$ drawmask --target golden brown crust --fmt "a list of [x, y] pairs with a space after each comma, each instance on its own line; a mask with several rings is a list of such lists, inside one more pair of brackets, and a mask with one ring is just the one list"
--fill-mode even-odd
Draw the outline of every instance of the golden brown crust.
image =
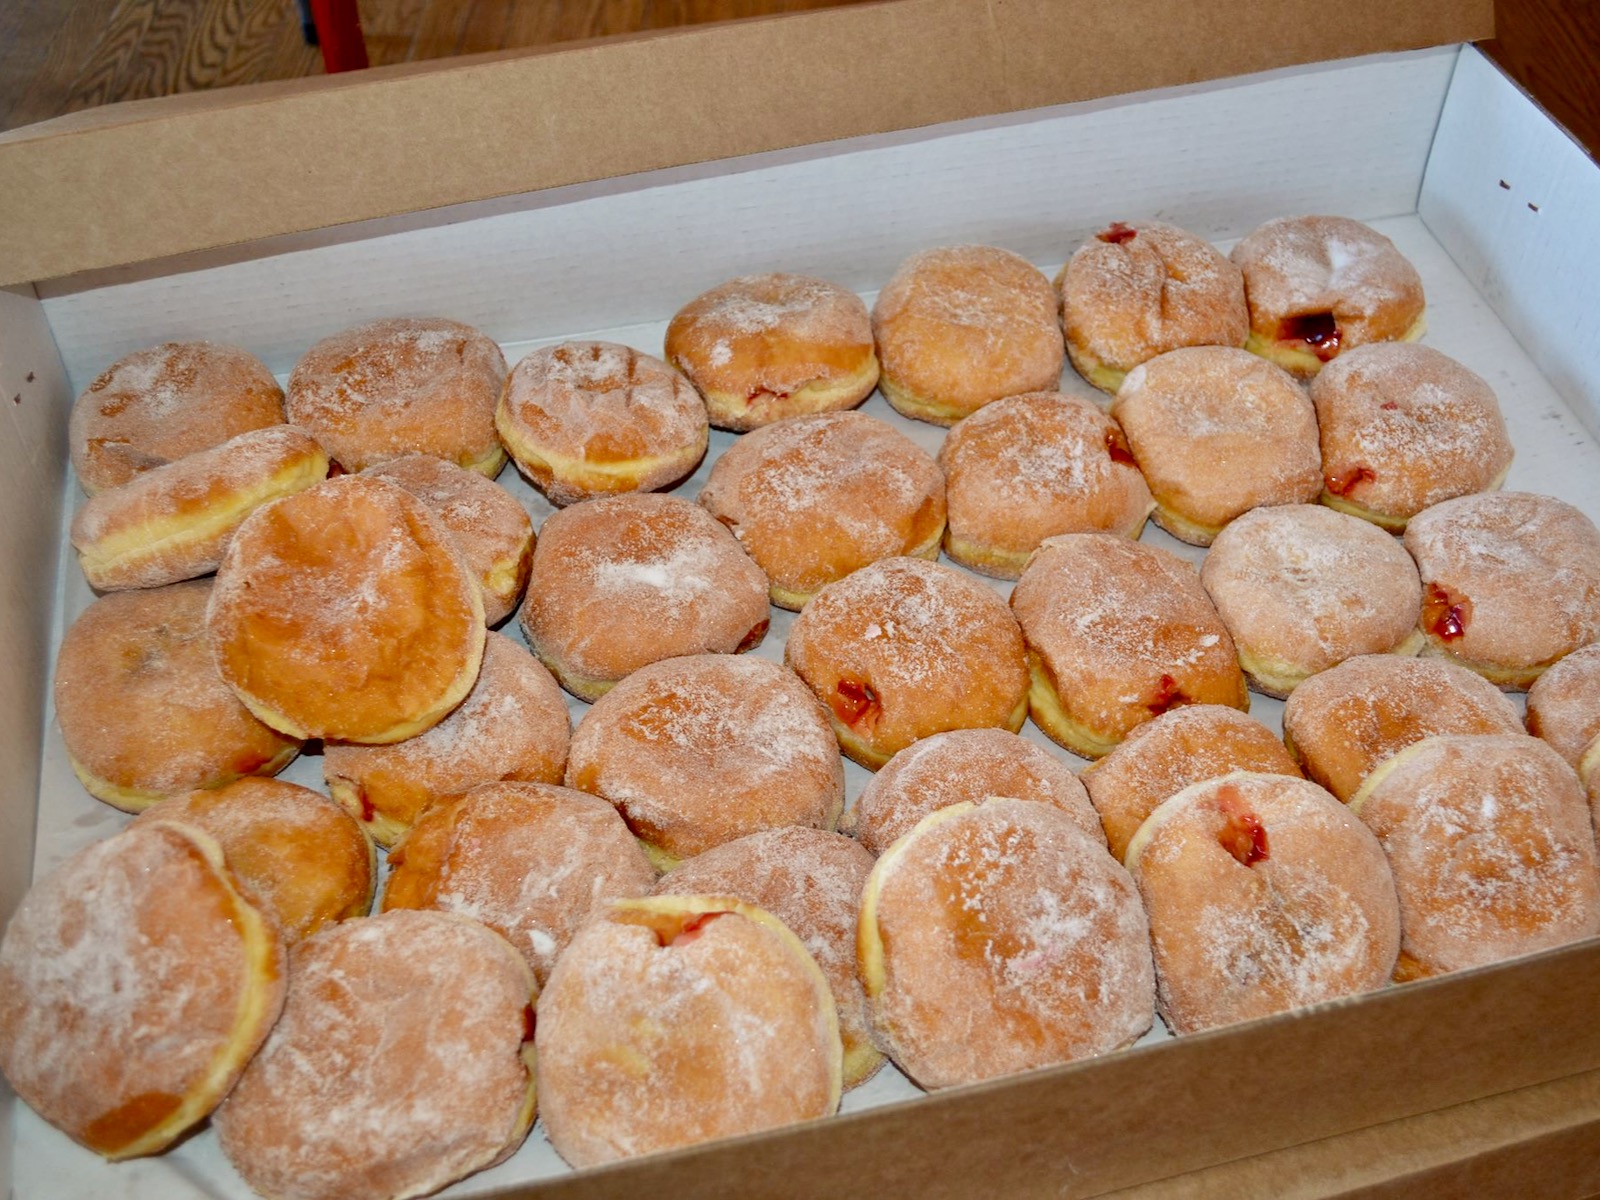
[[1543, 739], [1576, 768], [1582, 762], [1586, 751], [1600, 735], [1600, 643], [1595, 643], [1572, 652], [1544, 672], [1527, 692], [1527, 730]]

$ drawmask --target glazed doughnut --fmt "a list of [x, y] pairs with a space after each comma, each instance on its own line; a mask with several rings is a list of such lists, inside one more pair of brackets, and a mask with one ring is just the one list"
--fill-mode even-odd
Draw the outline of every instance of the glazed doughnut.
[[599, 499], [553, 514], [541, 527], [526, 601], [518, 617], [531, 647], [567, 691], [592, 703], [633, 670], [664, 658], [701, 653], [737, 653], [759, 646], [769, 626], [768, 579], [729, 531], [703, 509], [678, 497], [638, 494]]
[[922, 739], [900, 751], [867, 783], [847, 817], [850, 831], [873, 856], [883, 854], [892, 843], [932, 812], [959, 802], [981, 803], [986, 797], [997, 796], [1050, 803], [1063, 810], [1092, 838], [1104, 842], [1102, 829], [1082, 783], [1067, 765], [1045, 750], [1015, 734], [1000, 728], [954, 730]]
[[0, 942], [0, 1071], [35, 1113], [91, 1150], [113, 1161], [158, 1152], [207, 1115], [228, 1091], [279, 1015], [284, 995], [284, 949], [275, 929], [238, 891], [214, 840], [195, 828], [158, 822], [135, 826], [85, 848], [28, 890]]
[[781, 920], [802, 942], [827, 979], [835, 1002], [843, 1050], [842, 1087], [847, 1090], [867, 1081], [884, 1064], [884, 1055], [871, 1043], [865, 994], [857, 974], [855, 941], [861, 893], [873, 864], [873, 856], [850, 838], [827, 831], [795, 826], [751, 834], [705, 852], [674, 869], [655, 884], [655, 895], [726, 895], [761, 908]]
[[1354, 657], [1305, 681], [1289, 698], [1283, 713], [1284, 740], [1309, 777], [1345, 803], [1351, 799], [1364, 779], [1387, 758], [1424, 738], [1445, 734], [1502, 734], [1523, 732], [1514, 704], [1492, 684], [1464, 668], [1440, 659], [1379, 654]]
[[936, 1089], [1096, 1055], [1133, 1043], [1153, 1022], [1154, 980], [1146, 915], [1129, 874], [1065, 813], [1049, 804], [992, 798], [982, 805], [955, 804], [927, 816], [876, 862], [863, 895], [858, 944], [859, 967], [879, 1038], [896, 1064], [924, 1088]]
[[127, 483], [96, 494], [74, 515], [69, 538], [78, 552], [80, 566], [91, 586], [101, 591], [162, 586], [215, 572], [229, 540], [240, 523], [259, 506], [325, 479], [330, 462], [313, 438], [292, 426], [279, 425], [241, 434], [225, 443], [144, 472]]
[[795, 675], [776, 663], [748, 656], [694, 655], [644, 665], [593, 704], [573, 734], [566, 785], [603, 797], [614, 805], [657, 866], [668, 869], [685, 859], [747, 834], [794, 824], [833, 830], [844, 803], [844, 772], [824, 709]]
[[388, 746], [330, 742], [324, 746], [323, 770], [331, 794], [381, 846], [392, 846], [431, 803], [501, 780], [559, 784], [565, 767], [571, 724], [560, 688], [547, 670], [517, 642], [492, 631], [487, 637], [479, 676], [463, 701], [438, 724], [416, 736]]
[[1600, 642], [1574, 650], [1542, 674], [1529, 689], [1527, 697], [1527, 730], [1551, 745], [1566, 761], [1578, 769], [1586, 752], [1600, 735]]
[[993, 727], [1019, 730], [1027, 714], [1027, 670], [1021, 633], [997, 592], [962, 572], [917, 558], [884, 558], [819, 591], [793, 623], [785, 649], [785, 659], [824, 704], [842, 751], [873, 771], [914, 741], [949, 729]]
[[1083, 772], [1081, 780], [1104, 829], [1110, 851], [1117, 861], [1126, 863], [1129, 844], [1141, 825], [1164, 801], [1192, 785], [1238, 772], [1300, 777], [1300, 771], [1286, 748], [1264, 724], [1233, 708], [1214, 704], [1195, 704], [1173, 709], [1135, 728], [1122, 743]]
[[952, 428], [939, 451], [939, 464], [945, 473], [948, 522], [944, 540], [945, 551], [954, 561], [986, 575], [1016, 579], [1033, 550], [1047, 537], [1070, 532], [1106, 532], [1137, 539], [1155, 503], [1118, 424], [1089, 401], [1055, 392], [1038, 392], [1009, 397], [984, 407]]
[[1575, 772], [1548, 744], [1524, 734], [1438, 736], [1415, 744], [1379, 765], [1353, 797], [1349, 806], [1376, 833], [1390, 860], [1401, 905], [1402, 947], [1394, 979], [1404, 981], [1486, 964], [1600, 933], [1600, 868], [1590, 811]]
[[530, 516], [512, 494], [483, 476], [432, 455], [408, 455], [368, 468], [365, 473], [393, 482], [423, 501], [448, 530], [483, 594], [486, 624], [494, 627], [514, 612], [525, 590], [531, 569], [534, 533]]
[[244, 775], [275, 775], [297, 755], [301, 740], [280, 733], [258, 720], [235, 696], [219, 675], [207, 634], [206, 611], [213, 584], [205, 579], [161, 588], [114, 593], [97, 600], [76, 619], [63, 638], [57, 658], [53, 693], [57, 719], [74, 773], [92, 795], [124, 811], [139, 812], [166, 796], [223, 785]]
[[504, 936], [522, 955], [542, 987], [557, 958], [590, 913], [610, 900], [647, 895], [656, 879], [655, 871], [615, 810], [602, 799], [545, 783], [490, 783], [430, 806], [391, 851], [383, 909], [436, 909], [472, 917]]
[[284, 393], [266, 366], [243, 349], [206, 342], [164, 344], [127, 355], [98, 376], [77, 399], [70, 415], [68, 436], [72, 463], [82, 489], [89, 495], [127, 483], [141, 473], [227, 441], [242, 433], [284, 423]]
[[871, 314], [882, 374], [878, 384], [888, 402], [902, 415], [948, 426], [993, 401], [1012, 395], [1058, 388], [1065, 358], [1054, 290], [1047, 278], [1023, 258], [1000, 248], [970, 245], [941, 247], [918, 252], [905, 260], [879, 294]]
[[1304, 679], [1357, 655], [1387, 653], [1415, 656], [1423, 646], [1415, 624], [1423, 602], [1416, 567], [1395, 540], [1372, 524], [1319, 505], [1299, 504], [1255, 509], [1234, 520], [1216, 538], [1202, 566], [1200, 578], [1238, 647], [1241, 664], [1254, 689], [1279, 698], [1288, 696]]
[[1221, 704], [1247, 711], [1249, 700], [1232, 639], [1190, 563], [1164, 550], [1104, 534], [1073, 534], [1047, 539], [1033, 555], [1013, 591], [1010, 604], [1026, 639], [1030, 677], [1029, 710], [1036, 724], [1055, 742], [1083, 757], [1098, 758], [1108, 753], [1139, 725], [1175, 707], [1188, 704]]
[[1205, 241], [1170, 224], [1152, 222], [1114, 222], [1077, 249], [1056, 278], [1068, 356], [1078, 373], [1100, 391], [1115, 395], [1127, 373], [1144, 361], [1185, 346], [1243, 346], [1250, 331], [1243, 276], [1238, 266]]
[[1272, 360], [1299, 378], [1309, 378], [1341, 352], [1375, 341], [1417, 341], [1425, 330], [1423, 288], [1415, 268], [1386, 237], [1358, 222], [1344, 217], [1312, 216], [1269, 220], [1235, 245], [1230, 256], [1243, 272], [1251, 329], [1246, 349]]
[[1514, 455], [1496, 396], [1485, 381], [1459, 363], [1428, 347], [1403, 343], [1377, 343], [1349, 350], [1317, 375], [1310, 388], [1320, 430], [1324, 479], [1321, 502], [1399, 533], [1420, 510], [1456, 496], [1500, 488]]
[[285, 942], [291, 945], [338, 921], [370, 912], [377, 872], [373, 843], [343, 809], [322, 794], [281, 780], [245, 778], [219, 788], [171, 797], [146, 810], [134, 824], [165, 821], [198, 827], [215, 839], [242, 892], [276, 925]]
[[521, 472], [555, 505], [564, 506], [595, 497], [667, 488], [689, 475], [707, 451], [709, 430], [705, 406], [692, 384], [665, 362], [612, 342], [586, 341], [564, 343], [530, 352], [511, 372], [495, 413], [495, 427]]
[[1600, 640], [1600, 531], [1585, 514], [1558, 499], [1529, 493], [1495, 492], [1458, 497], [1426, 509], [1409, 522], [1403, 542], [1417, 563], [1424, 588], [1420, 626], [1430, 653], [1443, 655], [1477, 672], [1505, 690], [1526, 690], [1546, 668], [1577, 648]]
[[495, 433], [494, 413], [508, 367], [496, 342], [467, 325], [440, 318], [390, 318], [370, 322], [320, 340], [298, 360], [289, 378], [285, 403], [289, 422], [310, 431], [345, 471], [356, 473], [376, 463], [411, 453], [429, 453], [494, 478], [505, 464], [506, 455]]
[[462, 700], [478, 675], [485, 637], [482, 598], [447, 531], [423, 503], [401, 488], [375, 477], [355, 475], [331, 479], [256, 510], [237, 531], [220, 566], [207, 611], [211, 643], [223, 679], [261, 720], [292, 735], [379, 743], [404, 740], [433, 726]]
[[936, 559], [945, 522], [945, 478], [929, 454], [885, 422], [861, 413], [846, 412], [792, 418], [776, 422], [739, 438], [718, 457], [697, 500], [732, 532], [769, 578], [771, 603], [797, 612], [817, 590], [880, 558], [902, 555]]
[[1141, 826], [1128, 846], [1127, 862], [1149, 915], [1160, 1014], [1174, 1033], [1185, 1034], [1376, 989], [1389, 981], [1400, 950], [1401, 922], [1395, 882], [1379, 841], [1360, 820], [1317, 784], [1278, 774], [1235, 774], [1191, 785], [1163, 802]]
[[545, 1133], [560, 1156], [577, 1168], [826, 1116], [836, 1111], [841, 1093], [841, 1042], [828, 982], [796, 936], [771, 914], [728, 897], [664, 896], [611, 903], [581, 928], [559, 960], [540, 999], [537, 1026], [540, 1100]]
[[665, 358], [688, 377], [703, 396], [712, 426], [743, 432], [786, 417], [854, 408], [872, 393], [879, 374], [869, 315], [863, 302], [854, 294], [827, 281], [791, 274], [774, 273], [739, 277], [715, 287], [692, 300], [673, 317], [665, 336]]
[[213, 1120], [222, 1151], [247, 1184], [261, 1194], [291, 1200], [343, 1200], [348, 1197], [398, 1198], [423, 1195], [509, 1157], [522, 1142], [535, 1116], [531, 1037], [535, 985], [526, 964], [503, 938], [469, 918], [441, 912], [397, 911], [341, 923], [291, 948], [289, 988], [281, 1019]]
[[1223, 527], [1240, 514], [1256, 507], [1315, 501], [1322, 485], [1317, 419], [1310, 399], [1286, 372], [1239, 348], [1209, 346], [1174, 350], [1138, 366], [1128, 374], [1112, 406], [1111, 415], [1120, 422], [1133, 456], [1155, 499], [1154, 521], [1174, 536], [1195, 545], [1209, 546]]

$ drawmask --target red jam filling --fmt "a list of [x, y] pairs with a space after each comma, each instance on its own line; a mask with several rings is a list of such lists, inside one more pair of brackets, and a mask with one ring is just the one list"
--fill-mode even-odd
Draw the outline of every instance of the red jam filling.
[[841, 679], [836, 685], [830, 704], [835, 714], [841, 722], [852, 728], [865, 724], [870, 727], [881, 712], [881, 704], [877, 695], [869, 685], [848, 679]]
[[791, 393], [783, 391], [776, 391], [760, 386], [752, 387], [747, 393], [746, 402], [752, 404], [764, 397], [780, 400], [787, 398]]
[[1442, 641], [1453, 641], [1463, 636], [1471, 620], [1473, 606], [1469, 598], [1455, 595], [1437, 583], [1429, 583], [1426, 587], [1423, 600], [1422, 619], [1423, 628]]
[[535, 1010], [532, 1004], [524, 1006], [523, 1015], [523, 1033], [522, 1042], [527, 1043], [534, 1041], [536, 1024]]
[[770, 619], [763, 619], [756, 624], [746, 635], [736, 649], [736, 653], [743, 653], [759, 645], [763, 640], [769, 628]]
[[1122, 222], [1113, 222], [1107, 229], [1096, 235], [1098, 240], [1112, 244], [1123, 244], [1137, 237], [1137, 231]]
[[1160, 678], [1154, 696], [1145, 706], [1152, 714], [1159, 715], [1189, 702], [1171, 675], [1163, 674]]
[[710, 921], [729, 914], [722, 911], [714, 911], [695, 915], [682, 923], [676, 932], [668, 936], [660, 930], [656, 930], [659, 943], [663, 946], [676, 946], [688, 944], [698, 938]]
[[358, 788], [358, 798], [361, 808], [361, 817], [364, 822], [370, 823], [375, 819], [376, 809], [363, 788]]
[[1136, 461], [1122, 432], [1116, 428], [1106, 431], [1105, 444], [1109, 455], [1113, 462], [1137, 466]]
[[1242, 865], [1248, 867], [1269, 858], [1267, 831], [1257, 816], [1246, 807], [1242, 796], [1235, 787], [1229, 786], [1218, 791], [1218, 805], [1224, 816], [1224, 823], [1217, 836], [1219, 844]]
[[1355, 466], [1342, 471], [1325, 475], [1325, 486], [1330, 493], [1343, 497], [1349, 495], [1360, 483], [1375, 481], [1375, 473], [1367, 466]]
[[1279, 324], [1279, 341], [1300, 341], [1324, 363], [1338, 355], [1342, 336], [1332, 312], [1319, 312], [1293, 316], [1285, 319]]

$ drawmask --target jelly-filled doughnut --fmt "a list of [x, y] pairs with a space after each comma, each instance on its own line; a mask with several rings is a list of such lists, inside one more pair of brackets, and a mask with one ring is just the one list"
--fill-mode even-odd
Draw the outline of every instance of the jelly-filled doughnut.
[[704, 653], [739, 653], [760, 644], [769, 626], [768, 578], [725, 527], [699, 506], [677, 497], [639, 494], [600, 498], [551, 515], [540, 530], [527, 597], [519, 619], [531, 647], [566, 690], [591, 703], [637, 668], [668, 657]]
[[1188, 704], [1221, 704], [1247, 711], [1248, 695], [1232, 639], [1190, 563], [1165, 550], [1105, 534], [1073, 534], [1047, 539], [1033, 555], [1012, 593], [1011, 606], [1026, 638], [1030, 676], [1029, 709], [1036, 724], [1057, 743], [1084, 757], [1098, 758], [1109, 752], [1137, 726], [1173, 708]]
[[1356, 816], [1315, 783], [1282, 775], [1236, 774], [1192, 785], [1163, 802], [1141, 826], [1128, 847], [1127, 860], [1149, 915], [1160, 1014], [1175, 1033], [1184, 1034], [1375, 989], [1388, 983], [1400, 950], [1401, 926], [1396, 886], [1379, 840]]
[[1303, 682], [1288, 699], [1283, 716], [1285, 741], [1310, 778], [1347, 803], [1365, 778], [1387, 758], [1424, 738], [1446, 734], [1506, 734], [1523, 732], [1516, 710], [1508, 698], [1484, 678], [1446, 660], [1381, 654], [1354, 657]]
[[537, 1041], [540, 1100], [545, 1131], [561, 1158], [578, 1168], [831, 1115], [841, 1095], [841, 1046], [835, 1009], [826, 979], [798, 938], [771, 914], [730, 897], [661, 896], [613, 903], [580, 929], [556, 966], [538, 1004]]
[[879, 387], [890, 404], [902, 415], [947, 426], [1002, 397], [1057, 388], [1065, 358], [1054, 290], [1046, 277], [1022, 257], [995, 247], [964, 245], [926, 249], [906, 259], [878, 295], [871, 315], [881, 369]]
[[207, 1115], [228, 1091], [277, 1018], [284, 998], [284, 948], [274, 926], [241, 895], [214, 839], [192, 827], [154, 821], [129, 828], [76, 854], [28, 890], [0, 942], [0, 1069], [20, 1097], [42, 1118], [96, 1153], [115, 1160], [158, 1152]]
[[951, 429], [941, 448], [938, 462], [945, 472], [948, 522], [943, 545], [950, 558], [982, 574], [1016, 579], [1030, 554], [1047, 537], [1068, 532], [1107, 532], [1137, 539], [1155, 503], [1118, 424], [1091, 402], [1053, 391], [1008, 397], [986, 406]]
[[1234, 708], [1213, 704], [1195, 704], [1173, 709], [1135, 728], [1121, 744], [1080, 776], [1105, 831], [1110, 850], [1120, 863], [1126, 861], [1129, 843], [1149, 815], [1168, 798], [1192, 785], [1240, 771], [1298, 777], [1301, 773], [1286, 748], [1265, 725]]
[[575, 931], [593, 911], [610, 900], [647, 895], [657, 876], [642, 850], [611, 805], [585, 793], [544, 783], [490, 783], [432, 805], [391, 851], [382, 908], [435, 909], [470, 916], [500, 933], [522, 954], [541, 987]]
[[886, 1060], [870, 1039], [865, 995], [856, 970], [856, 934], [861, 893], [873, 864], [873, 856], [854, 840], [836, 833], [803, 827], [787, 827], [747, 835], [690, 859], [661, 878], [653, 891], [658, 895], [726, 895], [757, 906], [777, 917], [801, 940], [829, 982], [836, 1008], [843, 1049], [843, 1088], [853, 1088], [873, 1076]]
[[986, 585], [957, 570], [914, 558], [890, 558], [874, 563], [819, 591], [795, 620], [785, 647], [786, 660], [826, 706], [839, 744], [847, 756], [874, 771], [914, 741], [950, 729], [992, 727], [1019, 730], [1027, 715], [1027, 669], [1021, 632], [999, 595]]
[[823, 280], [793, 274], [773, 273], [738, 277], [702, 293], [674, 315], [665, 335], [664, 357], [686, 375], [703, 396], [712, 426], [742, 432], [788, 417], [853, 408], [873, 392], [879, 375], [869, 315], [859, 296]]
[[1417, 563], [1423, 586], [1421, 626], [1429, 652], [1452, 658], [1507, 690], [1526, 690], [1548, 666], [1579, 647], [1600, 640], [1600, 532], [1588, 516], [1558, 499], [1530, 493], [1494, 492], [1458, 497], [1422, 511], [1409, 522], [1403, 542]]
[[1127, 372], [1151, 358], [1182, 347], [1208, 345], [1242, 347], [1250, 333], [1243, 277], [1239, 267], [1207, 242], [1177, 227], [1157, 221], [1123, 223], [1118, 221], [1096, 234], [1076, 250], [1056, 279], [1068, 356], [1077, 372], [1099, 390], [1115, 395]]
[[1146, 915], [1130, 876], [1072, 818], [1052, 805], [993, 797], [981, 805], [955, 804], [927, 816], [876, 862], [863, 895], [858, 944], [859, 968], [880, 1040], [898, 1066], [925, 1088], [941, 1088], [1096, 1055], [1128, 1045], [1152, 1025], [1154, 980]]
[[1543, 739], [1576, 768], [1580, 766], [1586, 752], [1600, 735], [1600, 642], [1573, 651], [1541, 675], [1529, 689], [1527, 697], [1527, 727], [1529, 732]]
[[1216, 538], [1202, 566], [1201, 579], [1238, 647], [1240, 662], [1253, 687], [1269, 696], [1286, 697], [1306, 678], [1357, 655], [1384, 653], [1415, 655], [1423, 646], [1415, 624], [1423, 601], [1416, 568], [1397, 541], [1372, 524], [1319, 505], [1297, 504], [1255, 509], [1234, 520]]
[[301, 742], [262, 723], [238, 700], [219, 674], [207, 632], [206, 611], [213, 583], [205, 580], [107, 595], [93, 603], [68, 629], [58, 652], [53, 691], [56, 715], [74, 773], [92, 795], [124, 811], [137, 812], [168, 796], [224, 784], [244, 775], [274, 775], [297, 755]]
[[1418, 742], [1377, 767], [1350, 802], [1350, 807], [1376, 833], [1390, 859], [1401, 905], [1402, 947], [1394, 979], [1404, 981], [1490, 963], [1600, 933], [1600, 872], [1591, 813], [1575, 772], [1548, 744], [1524, 734], [1446, 735]]
[[107, 369], [77, 398], [70, 417], [68, 435], [72, 463], [82, 488], [89, 495], [124, 484], [143, 472], [227, 441], [240, 434], [284, 423], [284, 393], [269, 370], [256, 357], [239, 348], [206, 342], [172, 343], [130, 353]]
[[832, 830], [844, 805], [843, 768], [824, 708], [792, 672], [773, 662], [749, 656], [701, 655], [664, 660], [639, 669], [594, 703], [573, 734], [566, 785], [604, 797], [615, 806], [657, 865], [665, 868], [746, 834], [793, 824]]
[[952, 730], [922, 739], [897, 753], [867, 784], [847, 817], [850, 831], [868, 851], [877, 856], [931, 812], [959, 802], [981, 803], [990, 795], [1051, 803], [1065, 812], [1092, 838], [1104, 840], [1100, 824], [1082, 783], [1066, 764], [1044, 749], [1002, 728]]
[[413, 453], [432, 454], [493, 478], [505, 464], [506, 455], [495, 432], [494, 414], [507, 371], [504, 355], [492, 339], [462, 323], [440, 318], [389, 318], [366, 323], [320, 340], [299, 359], [289, 377], [285, 403], [288, 420], [312, 433], [344, 470], [356, 473], [375, 463]]
[[1267, 221], [1235, 245], [1229, 257], [1243, 270], [1251, 329], [1246, 348], [1271, 360], [1301, 378], [1309, 378], [1340, 353], [1373, 341], [1415, 341], [1425, 332], [1423, 285], [1414, 267], [1387, 238], [1362, 223], [1344, 217], [1308, 216]]
[[779, 420], [736, 440], [714, 463], [698, 502], [730, 529], [769, 578], [771, 603], [796, 612], [819, 589], [880, 558], [902, 555], [936, 559], [946, 518], [945, 476], [929, 454], [887, 423], [853, 411]]
[[247, 1183], [260, 1194], [302, 1200], [340, 1200], [347, 1197], [397, 1198], [424, 1195], [510, 1156], [525, 1137], [536, 1111], [531, 1049], [534, 982], [526, 964], [505, 939], [477, 922], [453, 913], [402, 910], [341, 923], [291, 948], [289, 990], [279, 1024], [213, 1119], [222, 1150]]

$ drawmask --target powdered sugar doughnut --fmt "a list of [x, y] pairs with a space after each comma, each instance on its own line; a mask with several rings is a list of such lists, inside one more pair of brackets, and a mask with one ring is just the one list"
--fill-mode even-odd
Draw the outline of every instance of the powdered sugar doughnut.
[[1578, 768], [1586, 751], [1600, 734], [1600, 642], [1573, 651], [1541, 675], [1529, 689], [1527, 699], [1527, 730], [1548, 743], [1569, 763]]
[[1107, 532], [1137, 539], [1154, 502], [1118, 424], [1089, 401], [1051, 391], [1010, 397], [984, 407], [952, 428], [938, 454], [945, 475], [949, 514], [944, 546], [951, 558], [975, 571], [1004, 578], [1017, 578], [1031, 552], [1047, 537], [1068, 532]]
[[858, 944], [859, 966], [878, 1033], [893, 1060], [922, 1086], [933, 1090], [1108, 1052], [1131, 1043], [1153, 1023], [1154, 981], [1145, 913], [1128, 873], [1063, 812], [1048, 804], [994, 798], [981, 805], [956, 804], [927, 816], [876, 862], [863, 895]]
[[1128, 845], [1128, 865], [1148, 911], [1160, 1014], [1175, 1033], [1185, 1034], [1379, 988], [1389, 981], [1400, 950], [1400, 911], [1394, 880], [1378, 838], [1337, 800], [1312, 782], [1280, 775], [1236, 774], [1190, 786], [1160, 804]]
[[885, 422], [854, 412], [797, 417], [773, 423], [736, 440], [715, 462], [698, 502], [730, 529], [769, 578], [771, 602], [797, 612], [815, 591], [876, 560], [901, 554], [936, 559], [946, 514], [944, 474], [928, 454]]

